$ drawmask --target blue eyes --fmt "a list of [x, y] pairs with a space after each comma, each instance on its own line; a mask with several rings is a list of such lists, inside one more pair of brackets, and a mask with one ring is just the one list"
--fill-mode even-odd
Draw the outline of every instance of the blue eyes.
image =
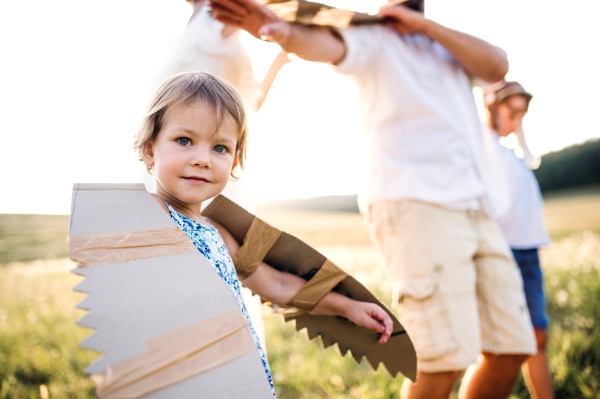
[[186, 146], [191, 143], [191, 140], [189, 138], [181, 137], [176, 140], [180, 145]]
[[[222, 154], [228, 153], [229, 151], [228, 147], [224, 145], [220, 144], [213, 146], [213, 150], [217, 153]], [[176, 139], [177, 143], [183, 146], [188, 146], [192, 144], [191, 139], [185, 137], [181, 137]]]
[[228, 148], [223, 145], [216, 145], [214, 148], [215, 152], [220, 153], [226, 153]]

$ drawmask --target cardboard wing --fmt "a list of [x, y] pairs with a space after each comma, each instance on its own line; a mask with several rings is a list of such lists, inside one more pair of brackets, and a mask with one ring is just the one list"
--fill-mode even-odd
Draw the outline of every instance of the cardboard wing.
[[[262, 252], [264, 256], [259, 259], [252, 259], [250, 263], [256, 264], [262, 260], [279, 270], [300, 276], [308, 281], [307, 285], [311, 287], [301, 300], [293, 300], [293, 305], [301, 307], [305, 303], [317, 301], [332, 288], [337, 292], [355, 300], [374, 303], [382, 307], [390, 316], [394, 322], [392, 336], [385, 345], [377, 343], [380, 335], [357, 325], [342, 317], [319, 316], [300, 311], [284, 312], [285, 321], [294, 320], [298, 332], [306, 327], [310, 340], [319, 335], [325, 348], [335, 343], [343, 356], [349, 349], [358, 363], [364, 355], [375, 370], [381, 362], [394, 377], [399, 371], [414, 382], [416, 378], [416, 352], [408, 334], [392, 312], [361, 284], [335, 266], [323, 255], [294, 236], [271, 227], [224, 196], [218, 195], [203, 212], [203, 216], [209, 217], [224, 226], [242, 246], [234, 258], [239, 275], [243, 276], [246, 272], [240, 265], [238, 254], [246, 250], [253, 254]], [[333, 281], [325, 293], [319, 285], [328, 279]], [[267, 225], [260, 231], [255, 227]], [[323, 273], [326, 267], [328, 272]], [[328, 275], [321, 278], [324, 273]]]
[[[332, 7], [325, 4], [314, 1], [298, 0], [258, 0], [264, 4], [279, 17], [288, 22], [294, 22], [309, 25], [321, 25], [332, 26], [338, 28], [345, 28], [352, 25], [374, 24], [384, 22], [374, 14], [356, 12], [354, 11]], [[411, 0], [393, 0], [387, 5], [390, 6], [400, 4]]]
[[96, 330], [81, 343], [81, 347], [101, 352], [102, 356], [86, 368], [97, 385], [99, 398], [250, 398], [263, 399], [271, 397], [271, 390], [252, 336], [233, 294], [207, 261], [141, 184], [75, 184], [73, 192], [69, 244], [71, 258], [80, 266], [72, 271], [86, 278], [73, 289], [89, 294], [77, 307], [89, 311], [77, 323]]

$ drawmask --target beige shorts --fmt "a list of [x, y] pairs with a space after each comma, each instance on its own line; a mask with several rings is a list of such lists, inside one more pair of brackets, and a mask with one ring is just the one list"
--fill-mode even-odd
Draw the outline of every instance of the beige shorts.
[[399, 304], [400, 318], [416, 348], [420, 372], [437, 372], [462, 370], [475, 363], [480, 352], [499, 354], [534, 354], [536, 350], [535, 340], [523, 290], [522, 278], [508, 246], [496, 222], [480, 211], [453, 211], [440, 206], [412, 200], [378, 202], [371, 206], [367, 220], [372, 236], [383, 253], [388, 273], [394, 284], [394, 305]]

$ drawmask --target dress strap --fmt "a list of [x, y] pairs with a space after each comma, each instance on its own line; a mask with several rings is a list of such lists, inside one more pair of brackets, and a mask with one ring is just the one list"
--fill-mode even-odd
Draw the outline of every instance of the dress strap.
[[194, 226], [198, 226], [205, 229], [212, 229], [216, 230], [213, 224], [205, 217], [202, 218], [208, 223], [210, 227], [204, 225], [176, 211], [169, 203], [165, 201], [170, 213], [172, 218], [182, 227], [185, 223], [184, 219], [187, 219]]
[[181, 218], [179, 213], [173, 209], [171, 205], [166, 201], [164, 201], [166, 205], [169, 210], [171, 217], [176, 220], [178, 224], [183, 225], [183, 221]]

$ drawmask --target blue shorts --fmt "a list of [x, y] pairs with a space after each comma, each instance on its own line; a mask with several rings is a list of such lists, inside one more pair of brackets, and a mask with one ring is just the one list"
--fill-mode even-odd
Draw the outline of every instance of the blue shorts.
[[520, 269], [523, 279], [525, 295], [533, 326], [544, 330], [548, 328], [548, 317], [546, 313], [546, 301], [543, 286], [543, 278], [539, 260], [538, 251], [537, 249], [526, 249], [524, 250], [512, 249], [513, 255]]

